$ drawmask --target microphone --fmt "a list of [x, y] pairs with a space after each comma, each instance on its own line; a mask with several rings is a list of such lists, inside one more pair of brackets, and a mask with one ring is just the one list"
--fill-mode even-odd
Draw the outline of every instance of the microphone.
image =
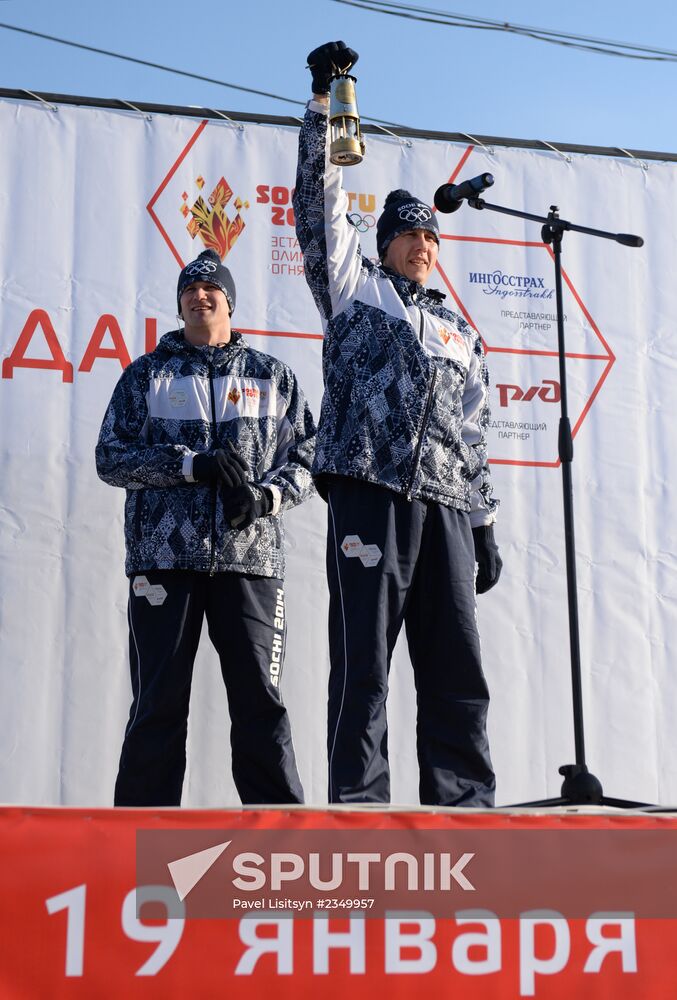
[[441, 213], [451, 213], [457, 211], [461, 206], [463, 200], [476, 197], [486, 189], [494, 184], [494, 177], [489, 173], [485, 173], [474, 178], [464, 181], [457, 185], [451, 184], [446, 184], [439, 187], [434, 196], [434, 205]]

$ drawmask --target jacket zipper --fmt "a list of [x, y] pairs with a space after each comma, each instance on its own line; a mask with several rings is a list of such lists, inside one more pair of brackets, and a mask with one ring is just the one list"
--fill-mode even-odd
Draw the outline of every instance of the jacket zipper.
[[407, 500], [412, 500], [412, 491], [414, 482], [418, 468], [424, 435], [427, 425], [432, 403], [433, 394], [437, 376], [437, 369], [434, 367], [422, 421], [421, 428], [418, 441], [414, 455], [412, 471], [410, 482], [406, 495]]
[[[411, 478], [406, 494], [406, 498], [411, 502], [414, 481], [417, 473], [425, 430], [427, 426], [437, 374], [437, 368], [433, 367], [432, 379], [430, 385], [427, 399], [422, 421], [419, 437], [414, 455]], [[424, 317], [423, 310], [419, 307], [420, 314], [419, 335], [420, 342], [423, 346], [423, 337]]]
[[[210, 576], [214, 575], [216, 571], [216, 515], [217, 505], [218, 483], [214, 482], [211, 488], [211, 533], [210, 556]], [[213, 381], [213, 364], [211, 358], [209, 361], [209, 383], [210, 393], [211, 415], [212, 447], [214, 448], [217, 443], [217, 433], [216, 414], [215, 397]]]

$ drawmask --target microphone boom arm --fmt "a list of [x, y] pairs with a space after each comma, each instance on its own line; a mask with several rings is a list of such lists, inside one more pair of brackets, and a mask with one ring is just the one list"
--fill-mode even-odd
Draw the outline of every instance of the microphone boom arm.
[[551, 236], [547, 241], [543, 235], [544, 242], [551, 242], [552, 235], [566, 231], [576, 232], [612, 240], [624, 245], [632, 247], [641, 247], [644, 243], [643, 238], [631, 234], [615, 233], [578, 225], [560, 218], [557, 214], [557, 206], [551, 206], [551, 211], [547, 218], [489, 203], [480, 197], [467, 198], [467, 204], [480, 211], [485, 209], [531, 221], [543, 223], [545, 229], [550, 230]]

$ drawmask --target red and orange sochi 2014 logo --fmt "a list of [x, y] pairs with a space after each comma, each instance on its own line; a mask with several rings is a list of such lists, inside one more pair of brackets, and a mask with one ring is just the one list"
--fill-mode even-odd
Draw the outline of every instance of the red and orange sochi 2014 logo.
[[[182, 193], [182, 204], [180, 210], [183, 216], [188, 219], [186, 227], [192, 239], [199, 236], [206, 249], [214, 249], [223, 261], [246, 226], [240, 211], [249, 208], [249, 202], [237, 197], [232, 205], [236, 210], [236, 216], [231, 220], [226, 213], [226, 207], [234, 195], [226, 179], [222, 176], [205, 202], [201, 193], [190, 206], [187, 191]], [[195, 181], [200, 192], [205, 184], [204, 178], [200, 175]]]

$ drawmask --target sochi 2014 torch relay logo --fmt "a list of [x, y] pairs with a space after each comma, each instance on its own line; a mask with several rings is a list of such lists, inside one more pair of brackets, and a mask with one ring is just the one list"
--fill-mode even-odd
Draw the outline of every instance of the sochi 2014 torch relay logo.
[[[217, 252], [222, 261], [230, 254], [245, 228], [245, 213], [251, 206], [243, 192], [249, 190], [244, 174], [238, 164], [232, 164], [224, 171], [222, 150], [214, 151], [209, 142], [205, 145], [205, 130], [209, 122], [203, 121], [195, 130], [159, 182], [146, 207], [154, 224], [180, 268], [189, 260], [203, 249], [211, 249]], [[196, 173], [192, 162], [197, 144], [199, 144], [201, 170]], [[186, 242], [186, 232], [192, 241], [197, 241], [203, 245], [193, 250]]]
[[[237, 214], [231, 219], [226, 213], [226, 207], [233, 197], [233, 191], [222, 175], [206, 201], [200, 193], [192, 204], [188, 204], [189, 197], [186, 191], [182, 192], [181, 214], [188, 219], [186, 228], [193, 240], [199, 236], [206, 249], [214, 249], [223, 261], [246, 226], [240, 211], [249, 208], [249, 202], [237, 197], [233, 204]], [[196, 178], [195, 184], [201, 192], [206, 182], [201, 175]]]

